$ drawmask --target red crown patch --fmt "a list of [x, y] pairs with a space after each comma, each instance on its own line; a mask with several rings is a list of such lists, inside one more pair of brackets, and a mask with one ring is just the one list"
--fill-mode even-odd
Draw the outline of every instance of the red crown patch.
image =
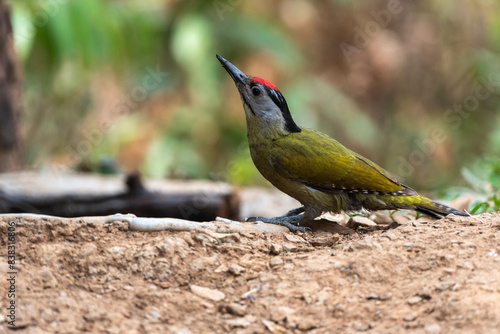
[[263, 84], [264, 85], [269, 88], [273, 90], [277, 90], [277, 87], [269, 81], [258, 77], [252, 77], [251, 80], [257, 83]]

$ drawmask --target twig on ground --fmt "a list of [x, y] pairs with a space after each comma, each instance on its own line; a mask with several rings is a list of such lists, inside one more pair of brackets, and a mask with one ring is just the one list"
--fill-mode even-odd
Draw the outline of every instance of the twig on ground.
[[123, 221], [127, 222], [130, 230], [147, 232], [168, 230], [173, 231], [186, 231], [207, 229], [219, 233], [235, 233], [242, 232], [257, 233], [290, 232], [286, 227], [260, 222], [254, 223], [240, 222], [218, 217], [215, 222], [196, 222], [187, 220], [172, 218], [144, 218], [129, 214], [127, 215], [119, 214], [107, 216], [93, 216], [87, 217], [65, 218], [47, 215], [31, 214], [0, 214], [0, 218], [5, 217], [11, 219], [26, 218], [63, 221], [68, 220], [79, 220], [85, 222], [97, 224], [107, 224], [116, 221]]

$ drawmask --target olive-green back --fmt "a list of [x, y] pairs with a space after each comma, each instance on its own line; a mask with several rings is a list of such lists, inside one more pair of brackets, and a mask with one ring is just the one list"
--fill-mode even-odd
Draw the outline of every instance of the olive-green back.
[[318, 190], [326, 191], [345, 190], [351, 190], [386, 193], [397, 193], [411, 195], [416, 194], [416, 192], [400, 183], [386, 171], [374, 163], [358, 154], [346, 148], [340, 143], [324, 134], [313, 130], [302, 128], [301, 132], [291, 133], [287, 136], [273, 141], [270, 149], [269, 160], [276, 172], [291, 180], [301, 182], [308, 186]]

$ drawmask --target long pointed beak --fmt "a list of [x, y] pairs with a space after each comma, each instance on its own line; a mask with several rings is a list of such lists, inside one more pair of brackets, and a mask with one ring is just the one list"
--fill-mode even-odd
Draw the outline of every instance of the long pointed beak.
[[239, 89], [241, 85], [245, 86], [246, 84], [243, 80], [249, 77], [246, 75], [235, 66], [221, 56], [217, 54], [216, 56], [217, 58], [220, 62], [225, 70], [229, 73], [236, 85], [238, 89]]

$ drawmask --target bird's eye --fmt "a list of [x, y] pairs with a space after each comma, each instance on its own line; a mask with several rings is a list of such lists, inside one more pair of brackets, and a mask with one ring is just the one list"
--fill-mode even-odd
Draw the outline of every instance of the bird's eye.
[[259, 88], [255, 87], [253, 88], [252, 89], [252, 94], [255, 96], [259, 96], [261, 94], [261, 90]]

